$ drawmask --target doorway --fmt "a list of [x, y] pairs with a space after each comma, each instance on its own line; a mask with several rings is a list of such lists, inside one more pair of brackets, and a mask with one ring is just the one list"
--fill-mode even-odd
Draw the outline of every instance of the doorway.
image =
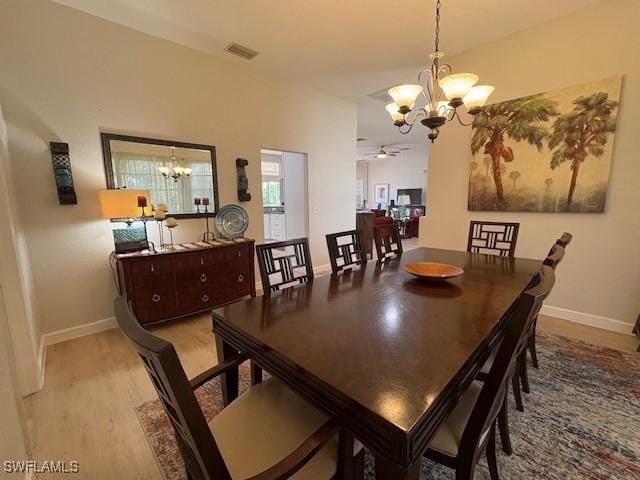
[[269, 149], [261, 149], [262, 188], [264, 216], [264, 232], [265, 242], [274, 242], [294, 239], [308, 236], [308, 193], [307, 170], [307, 154], [303, 153]]

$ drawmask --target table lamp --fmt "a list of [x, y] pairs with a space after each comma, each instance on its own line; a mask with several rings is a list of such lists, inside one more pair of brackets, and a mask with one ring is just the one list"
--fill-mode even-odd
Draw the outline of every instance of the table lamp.
[[140, 218], [144, 219], [151, 211], [150, 194], [148, 190], [131, 189], [109, 189], [99, 191], [99, 199], [101, 210], [102, 218], [124, 221], [128, 226], [123, 229], [114, 229], [113, 234], [116, 253], [122, 253], [141, 250], [148, 247], [146, 228], [146, 224], [142, 227], [135, 227], [132, 225], [135, 220]]

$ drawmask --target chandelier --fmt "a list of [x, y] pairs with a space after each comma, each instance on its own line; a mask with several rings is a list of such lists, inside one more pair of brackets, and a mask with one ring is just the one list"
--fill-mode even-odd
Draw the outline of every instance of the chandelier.
[[184, 167], [180, 166], [176, 160], [175, 151], [175, 147], [171, 145], [171, 162], [168, 167], [165, 165], [158, 167], [158, 171], [161, 173], [163, 177], [167, 178], [171, 177], [176, 183], [181, 178], [190, 176], [193, 168]]
[[[474, 116], [480, 113], [494, 87], [489, 85], [476, 85], [479, 76], [471, 73], [452, 73], [450, 64], [439, 64], [444, 54], [439, 49], [440, 16], [441, 0], [436, 1], [435, 50], [429, 55], [432, 61], [431, 66], [424, 68], [418, 73], [418, 85], [399, 85], [388, 90], [389, 95], [393, 98], [394, 102], [385, 106], [395, 124], [399, 129], [400, 133], [405, 134], [409, 133], [417, 120], [425, 127], [429, 129], [428, 137], [433, 144], [439, 133], [439, 129], [447, 122], [452, 121], [455, 117], [462, 126], [469, 126], [472, 122], [465, 123], [461, 118], [457, 109], [464, 104], [469, 115]], [[421, 97], [425, 99], [424, 107], [415, 108], [416, 102]]]

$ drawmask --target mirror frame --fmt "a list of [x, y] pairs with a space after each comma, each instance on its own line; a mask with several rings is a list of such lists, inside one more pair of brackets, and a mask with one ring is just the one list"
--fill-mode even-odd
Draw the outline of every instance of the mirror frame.
[[209, 145], [182, 142], [134, 136], [104, 132], [101, 132], [101, 138], [103, 158], [107, 189], [116, 189], [114, 175], [110, 144], [110, 140], [123, 141], [145, 144], [152, 144], [166, 146], [173, 146], [183, 148], [189, 148], [209, 151], [211, 156], [212, 180], [214, 196], [213, 200], [214, 212], [202, 213], [185, 213], [173, 214], [169, 213], [172, 217], [185, 219], [190, 218], [215, 217], [220, 207], [219, 204], [217, 174], [216, 151], [215, 146]]

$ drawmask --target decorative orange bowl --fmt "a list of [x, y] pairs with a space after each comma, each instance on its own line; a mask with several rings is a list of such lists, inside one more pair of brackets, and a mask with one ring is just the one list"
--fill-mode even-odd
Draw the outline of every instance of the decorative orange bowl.
[[414, 263], [409, 263], [403, 266], [405, 271], [421, 279], [432, 281], [442, 281], [463, 275], [464, 270], [460, 267], [453, 265], [435, 262], [418, 262]]

